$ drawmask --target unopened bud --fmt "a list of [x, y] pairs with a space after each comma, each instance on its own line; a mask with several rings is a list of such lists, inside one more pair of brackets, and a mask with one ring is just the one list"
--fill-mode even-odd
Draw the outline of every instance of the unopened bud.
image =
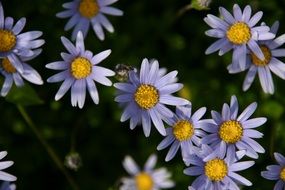
[[64, 164], [65, 164], [66, 167], [72, 170], [77, 171], [82, 165], [82, 161], [80, 156], [79, 153], [75, 152], [73, 152], [69, 153], [68, 155], [66, 155]]

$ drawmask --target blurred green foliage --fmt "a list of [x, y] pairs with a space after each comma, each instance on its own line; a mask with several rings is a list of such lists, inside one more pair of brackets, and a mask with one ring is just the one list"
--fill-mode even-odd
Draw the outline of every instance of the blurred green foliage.
[[[178, 94], [191, 100], [195, 111], [202, 106], [208, 107], [207, 118], [211, 110], [220, 111], [223, 103], [230, 101], [231, 94], [237, 94], [241, 110], [254, 101], [258, 102], [259, 106], [254, 116], [267, 116], [268, 122], [259, 129], [264, 133], [264, 138], [259, 141], [266, 148], [266, 153], [260, 156], [255, 166], [240, 173], [253, 182], [253, 186], [244, 189], [273, 189], [274, 182], [268, 181], [260, 177], [260, 171], [265, 170], [266, 165], [273, 163], [272, 154], [275, 150], [285, 155], [285, 119], [284, 115], [285, 93], [282, 89], [285, 82], [274, 76], [276, 92], [271, 96], [264, 94], [257, 79], [248, 92], [242, 92], [242, 83], [246, 73], [231, 75], [227, 73], [226, 66], [231, 62], [231, 52], [220, 58], [217, 54], [205, 55], [204, 51], [215, 39], [207, 37], [203, 33], [209, 28], [202, 19], [209, 13], [217, 15], [219, 5], [231, 10], [234, 3], [239, 3], [243, 8], [248, 2], [255, 12], [260, 10], [264, 11], [263, 21], [270, 25], [277, 19], [281, 22], [279, 34], [285, 33], [285, 16], [284, 11], [285, 1], [274, 0], [270, 1], [266, 0], [239, 1], [227, 0], [213, 0], [209, 10], [199, 11], [192, 9], [177, 17], [178, 12], [191, 2], [187, 0], [146, 0], [142, 1], [120, 0], [114, 6], [124, 10], [124, 17], [109, 17], [115, 28], [115, 34], [107, 34], [106, 41], [100, 42], [91, 30], [86, 39], [86, 48], [95, 53], [108, 49], [112, 49], [112, 55], [102, 62], [103, 66], [114, 69], [115, 65], [121, 63], [135, 66], [139, 66], [143, 57], [159, 59], [161, 67], [179, 71], [179, 80], [186, 87]], [[130, 154], [141, 166], [150, 154], [157, 152], [159, 157], [159, 166], [167, 167], [172, 173], [177, 185], [175, 189], [185, 189], [194, 179], [183, 174], [184, 166], [179, 155], [173, 160], [168, 163], [163, 162], [168, 150], [156, 152], [156, 147], [163, 138], [154, 130], [149, 138], [145, 138], [140, 125], [132, 132], [128, 126], [128, 122], [120, 123], [120, 116], [122, 111], [113, 100], [115, 92], [114, 88], [98, 85], [100, 97], [100, 105], [94, 105], [89, 96], [83, 109], [73, 108], [70, 103], [70, 97], [69, 93], [59, 102], [54, 102], [54, 96], [60, 85], [46, 83], [42, 86], [31, 86], [35, 91], [28, 87], [17, 89], [5, 99], [0, 98], [0, 140], [1, 150], [7, 150], [9, 154], [6, 159], [13, 160], [16, 164], [7, 170], [18, 177], [17, 183], [18, 189], [41, 190], [59, 189], [64, 190], [70, 189], [68, 183], [49, 157], [46, 151], [38, 141], [21, 116], [13, 102], [29, 105], [26, 109], [44, 137], [59, 155], [63, 163], [66, 155], [71, 151], [77, 151], [81, 156], [83, 165], [77, 172], [70, 170], [71, 174], [82, 190], [95, 189], [116, 189], [120, 178], [127, 175], [122, 167], [121, 162], [126, 154]], [[71, 32], [62, 30], [68, 19], [57, 19], [54, 14], [63, 10], [62, 6], [63, 0], [2, 0], [6, 16], [13, 16], [16, 20], [23, 16], [27, 17], [27, 24], [24, 31], [35, 30], [40, 30], [44, 32], [43, 37], [46, 41], [43, 52], [40, 56], [29, 63], [36, 68], [45, 80], [56, 72], [45, 69], [45, 64], [62, 59], [59, 53], [65, 50], [60, 40], [60, 36], [71, 37]]]

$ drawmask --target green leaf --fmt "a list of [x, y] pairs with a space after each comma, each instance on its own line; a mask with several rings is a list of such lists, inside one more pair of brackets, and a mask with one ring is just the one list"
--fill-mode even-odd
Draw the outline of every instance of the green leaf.
[[36, 92], [30, 85], [26, 83], [23, 87], [16, 87], [14, 84], [13, 86], [8, 94], [5, 98], [7, 101], [13, 103], [17, 105], [27, 106], [34, 105], [39, 105], [44, 103], [45, 102], [41, 99], [40, 98]]

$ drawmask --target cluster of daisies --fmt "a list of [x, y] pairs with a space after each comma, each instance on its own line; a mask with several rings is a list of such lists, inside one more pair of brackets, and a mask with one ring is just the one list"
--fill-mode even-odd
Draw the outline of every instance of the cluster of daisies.
[[219, 50], [219, 55], [221, 56], [233, 49], [232, 62], [227, 68], [230, 73], [238, 73], [248, 70], [243, 85], [243, 89], [244, 91], [248, 90], [254, 80], [256, 74], [258, 73], [259, 80], [261, 84], [262, 88], [265, 93], [274, 94], [274, 86], [271, 72], [272, 72], [282, 79], [285, 79], [285, 64], [279, 60], [281, 57], [285, 57], [285, 52], [284, 48], [280, 48], [285, 42], [285, 34], [278, 37], [276, 37], [280, 23], [277, 21], [270, 27], [263, 23], [257, 25], [262, 18], [263, 12], [259, 11], [252, 16], [252, 11], [249, 5], [245, 7], [243, 11], [241, 9], [236, 3], [233, 7], [233, 15], [221, 6], [219, 10], [222, 18], [209, 14], [204, 20], [212, 29], [206, 31], [206, 35], [219, 39], [206, 50], [206, 54], [210, 54]]
[[45, 42], [44, 40], [38, 39], [43, 33], [39, 31], [33, 31], [21, 33], [26, 23], [26, 18], [22, 18], [15, 23], [13, 17], [5, 17], [3, 7], [0, 1], [0, 72], [5, 78], [1, 91], [1, 96], [6, 96], [12, 87], [13, 83], [19, 87], [24, 85], [23, 79], [35, 84], [41, 85], [43, 82], [41, 77], [38, 72], [25, 62], [33, 59], [40, 54], [42, 50], [40, 48]]
[[[59, 100], [71, 87], [71, 104], [80, 108], [84, 106], [86, 91], [87, 88], [94, 104], [99, 104], [99, 97], [95, 81], [104, 85], [111, 86], [112, 82], [106, 77], [115, 75], [115, 72], [97, 65], [111, 54], [111, 50], [104, 51], [95, 55], [90, 51], [85, 49], [84, 40], [91, 24], [96, 34], [100, 40], [104, 40], [104, 36], [103, 28], [110, 32], [115, 32], [112, 25], [104, 14], [119, 16], [123, 15], [122, 11], [116, 8], [109, 6], [118, 0], [73, 0], [72, 2], [64, 3], [63, 6], [66, 10], [57, 14], [57, 17], [62, 18], [71, 17], [65, 27], [65, 31], [74, 27], [72, 34], [72, 40], [75, 40], [75, 44], [63, 36], [61, 40], [68, 52], [60, 54], [63, 60], [50, 63], [46, 65], [47, 68], [62, 71], [47, 79], [47, 82], [53, 83], [63, 81], [63, 82], [55, 96], [55, 100]], [[43, 39], [38, 39], [43, 33], [39, 31], [33, 31], [21, 33], [26, 23], [26, 19], [22, 17], [14, 26], [14, 19], [11, 17], [4, 17], [4, 10], [0, 1], [0, 72], [5, 78], [1, 92], [1, 96], [6, 96], [14, 83], [19, 87], [24, 85], [23, 78], [32, 83], [40, 85], [44, 83], [39, 73], [30, 66], [26, 62], [33, 59], [41, 53], [40, 47], [45, 43]]]
[[[155, 60], [150, 61], [144, 59], [139, 70], [129, 71], [129, 81], [113, 84], [117, 89], [117, 95], [115, 100], [125, 109], [121, 117], [121, 121], [130, 120], [130, 128], [133, 129], [141, 123], [145, 136], [150, 136], [152, 123], [160, 134], [165, 137], [156, 149], [161, 150], [171, 146], [164, 160], [171, 161], [180, 149], [183, 160], [189, 168], [185, 169], [184, 173], [188, 175], [199, 176], [192, 184], [192, 188], [199, 189], [210, 189], [216, 187], [219, 189], [239, 189], [236, 183], [249, 186], [252, 183], [235, 172], [250, 168], [254, 163], [253, 161], [239, 161], [245, 156], [257, 159], [259, 153], [264, 153], [265, 151], [262, 146], [252, 139], [258, 138], [262, 138], [263, 134], [254, 129], [260, 126], [266, 122], [266, 118], [262, 117], [249, 119], [257, 108], [257, 103], [250, 104], [244, 111], [239, 114], [239, 108], [237, 98], [232, 96], [230, 104], [224, 103], [221, 113], [212, 110], [212, 119], [202, 119], [206, 111], [204, 106], [193, 113], [190, 101], [172, 95], [184, 86], [176, 82], [177, 70], [166, 74], [159, 67], [159, 63]], [[133, 177], [124, 179], [122, 189], [136, 189], [131, 187], [136, 184], [138, 190], [143, 189], [149, 190], [156, 189], [165, 188], [173, 186], [167, 177], [171, 175], [168, 172], [164, 172], [164, 178], [161, 173], [160, 181], [156, 179], [155, 171], [150, 170], [146, 165], [143, 172], [139, 172], [136, 166], [130, 158], [127, 156], [124, 162], [124, 167]], [[174, 114], [167, 106], [167, 105], [177, 106]], [[166, 128], [164, 122], [170, 127]]]
[[[152, 125], [165, 137], [156, 149], [160, 150], [170, 147], [164, 161], [171, 161], [180, 149], [182, 158], [187, 167], [184, 171], [185, 175], [198, 176], [188, 188], [192, 190], [239, 190], [242, 185], [251, 187], [252, 183], [237, 172], [247, 169], [254, 165], [255, 161], [242, 161], [246, 157], [257, 159], [259, 153], [265, 153], [264, 148], [253, 139], [263, 138], [263, 134], [254, 129], [266, 123], [266, 117], [251, 118], [257, 107], [257, 102], [252, 103], [239, 114], [239, 107], [237, 97], [232, 95], [230, 104], [224, 103], [221, 113], [211, 110], [212, 119], [202, 119], [207, 110], [204, 106], [193, 113], [191, 103], [184, 99], [171, 95], [181, 89], [183, 85], [176, 82], [177, 71], [166, 73], [164, 69], [160, 69], [157, 61], [144, 59], [140, 68], [129, 72], [129, 81], [113, 84], [118, 91], [115, 99], [124, 110], [121, 117], [122, 122], [129, 120], [131, 130], [140, 124], [146, 137], [150, 135]], [[263, 12], [258, 12], [251, 18], [251, 6], [246, 6], [243, 13], [238, 5], [234, 5], [234, 17], [223, 7], [219, 8], [224, 19], [209, 15], [204, 19], [213, 29], [207, 31], [206, 34], [213, 37], [221, 38], [206, 50], [207, 54], [218, 51], [220, 56], [233, 49], [233, 60], [228, 69], [232, 74], [249, 69], [244, 86], [244, 90], [248, 89], [252, 82], [257, 70], [263, 88], [266, 93], [273, 93], [274, 89], [270, 70], [282, 78], [285, 76], [285, 65], [276, 58], [285, 55], [285, 51], [277, 48], [284, 44], [285, 40], [284, 36], [274, 39], [278, 26], [278, 21], [270, 28], [263, 23], [259, 26], [254, 27], [261, 18]], [[122, 164], [131, 176], [122, 180], [121, 190], [153, 190], [173, 187], [174, 183], [168, 178], [172, 175], [168, 172], [161, 172], [160, 179], [157, 179], [157, 170], [150, 169], [149, 164], [154, 159], [151, 155], [142, 172], [131, 158], [127, 156]], [[285, 186], [285, 159], [280, 153], [275, 153], [275, 157], [280, 166], [267, 166], [268, 171], [260, 173], [265, 179], [278, 180], [274, 190], [282, 190]], [[174, 114], [168, 107], [168, 105], [177, 107]], [[165, 123], [170, 127], [165, 128]]]

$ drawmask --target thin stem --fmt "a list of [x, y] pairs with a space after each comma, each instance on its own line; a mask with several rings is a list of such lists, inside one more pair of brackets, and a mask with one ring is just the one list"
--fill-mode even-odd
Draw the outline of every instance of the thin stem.
[[274, 160], [274, 156], [272, 155], [274, 155], [275, 141], [276, 127], [277, 126], [273, 125], [272, 124], [271, 129], [270, 133], [271, 131], [270, 138], [270, 155], [273, 160]]
[[190, 4], [189, 4], [185, 6], [179, 10], [177, 14], [177, 18], [179, 18], [180, 17], [188, 11], [192, 9], [192, 5]]
[[81, 124], [83, 119], [82, 117], [80, 118], [76, 121], [74, 127], [73, 125], [73, 129], [71, 135], [71, 145], [70, 152], [76, 152], [76, 142], [77, 134], [79, 130], [82, 125]]
[[55, 152], [53, 149], [44, 138], [40, 131], [38, 130], [36, 126], [31, 119], [23, 106], [19, 105], [17, 105], [17, 107], [22, 116], [28, 125], [41, 143], [44, 147], [56, 165], [62, 173], [63, 173], [73, 190], [79, 190], [79, 188], [71, 176], [65, 168], [59, 157]]

